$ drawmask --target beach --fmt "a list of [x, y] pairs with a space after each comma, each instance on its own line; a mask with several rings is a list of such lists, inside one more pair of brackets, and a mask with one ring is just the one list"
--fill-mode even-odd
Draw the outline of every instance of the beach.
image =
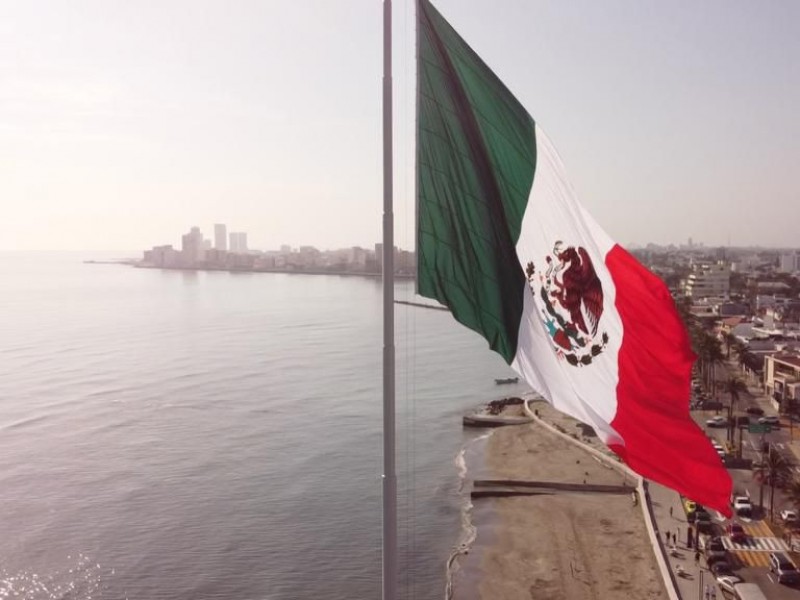
[[[667, 594], [659, 573], [640, 507], [634, 503], [631, 494], [545, 488], [535, 495], [473, 498], [472, 521], [478, 536], [469, 552], [458, 559], [459, 567], [454, 577], [454, 598], [458, 600], [497, 600], [666, 599]], [[487, 479], [519, 480], [585, 485], [634, 486], [633, 480], [538, 423], [497, 427], [487, 439], [482, 463], [475, 471]], [[531, 404], [544, 420], [599, 449], [604, 447], [596, 437], [583, 435], [576, 421], [562, 415], [543, 401]], [[523, 416], [522, 406], [504, 407], [502, 415]]]

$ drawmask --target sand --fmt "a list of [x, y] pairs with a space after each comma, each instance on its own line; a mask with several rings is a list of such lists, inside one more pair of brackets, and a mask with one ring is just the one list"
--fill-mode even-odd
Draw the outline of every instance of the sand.
[[[469, 554], [460, 561], [461, 568], [454, 581], [454, 599], [459, 600], [498, 600], [667, 599], [639, 506], [634, 505], [629, 494], [549, 491], [535, 496], [474, 499], [473, 519], [478, 530], [476, 541]], [[497, 428], [487, 442], [484, 470], [490, 478], [616, 485], [635, 485], [632, 480], [538, 424], [528, 424]], [[545, 420], [558, 423], [567, 433], [581, 435], [575, 421], [562, 416], [543, 402], [535, 405]], [[508, 407], [507, 414], [520, 414], [520, 407]], [[603, 447], [595, 437], [592, 446]]]

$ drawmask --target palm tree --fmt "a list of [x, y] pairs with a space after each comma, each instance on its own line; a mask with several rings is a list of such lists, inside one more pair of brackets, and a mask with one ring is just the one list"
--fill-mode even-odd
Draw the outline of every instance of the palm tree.
[[726, 360], [729, 360], [732, 348], [738, 343], [738, 338], [729, 331], [722, 334], [722, 339], [724, 342], [726, 350]]
[[730, 401], [728, 409], [728, 439], [730, 442], [734, 442], [733, 423], [733, 410], [736, 403], [739, 399], [740, 394], [747, 391], [747, 387], [743, 380], [736, 376], [731, 375], [723, 384], [723, 391], [730, 394]]
[[775, 488], [786, 484], [790, 481], [792, 473], [792, 467], [781, 454], [774, 450], [771, 444], [768, 453], [762, 458], [762, 462], [754, 467], [754, 476], [760, 481], [760, 492], [759, 505], [763, 512], [763, 487], [765, 483], [770, 486], [770, 519], [774, 519], [774, 492]]
[[707, 386], [710, 391], [712, 398], [716, 399], [716, 367], [725, 363], [719, 340], [710, 334], [706, 334], [701, 347], [701, 356], [705, 365], [706, 377], [708, 382]]

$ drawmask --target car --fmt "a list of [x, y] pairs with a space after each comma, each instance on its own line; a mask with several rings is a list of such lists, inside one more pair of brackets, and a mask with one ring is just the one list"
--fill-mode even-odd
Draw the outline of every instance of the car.
[[723, 592], [727, 592], [731, 594], [735, 593], [734, 587], [735, 585], [743, 582], [743, 579], [735, 575], [723, 575], [716, 578], [716, 580], [718, 585]]
[[746, 408], [745, 412], [748, 414], [757, 416], [761, 416], [764, 414], [764, 410], [761, 408], [757, 406], [750, 406]]
[[798, 516], [797, 511], [788, 509], [780, 511], [780, 516], [782, 521], [787, 525], [794, 525], [798, 523]]
[[746, 427], [750, 425], [750, 421], [749, 417], [745, 416], [738, 416], [736, 417], [735, 418], [735, 422], [737, 427]]
[[726, 417], [719, 415], [712, 417], [705, 422], [708, 427], [727, 427], [728, 421]]
[[738, 543], [743, 542], [747, 539], [747, 536], [742, 525], [734, 521], [728, 524], [726, 528], [726, 533], [731, 540]]
[[696, 512], [695, 521], [695, 526], [698, 532], [701, 533], [709, 534], [713, 532], [713, 525], [710, 514], [704, 511], [702, 512]]
[[722, 561], [713, 562], [709, 567], [709, 570], [713, 573], [715, 577], [719, 577], [725, 575], [733, 575], [732, 569], [730, 565], [727, 561], [722, 560]]
[[783, 583], [792, 584], [800, 582], [800, 574], [794, 564], [787, 555], [781, 552], [770, 553], [769, 562], [770, 571], [776, 575], [779, 583]]
[[758, 424], [766, 424], [776, 426], [780, 426], [780, 419], [776, 416], [763, 416], [758, 419]]
[[734, 498], [733, 505], [733, 509], [736, 514], [740, 516], [744, 516], [749, 517], [752, 513], [752, 505], [749, 498], [745, 496], [738, 496]]
[[727, 553], [723, 554], [720, 552], [716, 552], [706, 557], [706, 562], [709, 568], [713, 565], [719, 562], [727, 562]]
[[720, 549], [720, 548], [724, 549], [722, 538], [719, 536], [701, 536], [698, 542], [698, 549], [705, 551], [710, 549], [713, 550]]
[[697, 515], [705, 513], [706, 509], [701, 505], [696, 503], [691, 500], [687, 500], [683, 506], [686, 510], [686, 520], [690, 523], [694, 523], [697, 518]]
[[703, 551], [706, 558], [707, 562], [712, 562], [720, 559], [725, 560], [727, 557], [727, 553], [722, 540], [720, 537], [708, 538], [708, 541], [701, 545]]
[[704, 410], [722, 410], [724, 407], [722, 402], [705, 399], [703, 399], [701, 403], [701, 408]]

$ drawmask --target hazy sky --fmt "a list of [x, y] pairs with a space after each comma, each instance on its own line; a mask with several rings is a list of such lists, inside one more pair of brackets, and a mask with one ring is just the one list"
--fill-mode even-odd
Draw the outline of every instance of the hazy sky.
[[[25, 1], [0, 4], [0, 249], [138, 250], [160, 243], [180, 244], [180, 234], [197, 224], [209, 236], [216, 221], [249, 233], [251, 248], [272, 249], [283, 243], [331, 248], [374, 244], [381, 236], [381, 4], [380, 0], [141, 1]], [[514, 92], [555, 143], [582, 201], [611, 235], [624, 244], [683, 242], [689, 237], [710, 244], [800, 246], [800, 34], [800, 2], [625, 1], [439, 0], [435, 5]], [[396, 231], [399, 244], [409, 248], [413, 239], [413, 134], [414, 27], [413, 0], [395, 0]]]

